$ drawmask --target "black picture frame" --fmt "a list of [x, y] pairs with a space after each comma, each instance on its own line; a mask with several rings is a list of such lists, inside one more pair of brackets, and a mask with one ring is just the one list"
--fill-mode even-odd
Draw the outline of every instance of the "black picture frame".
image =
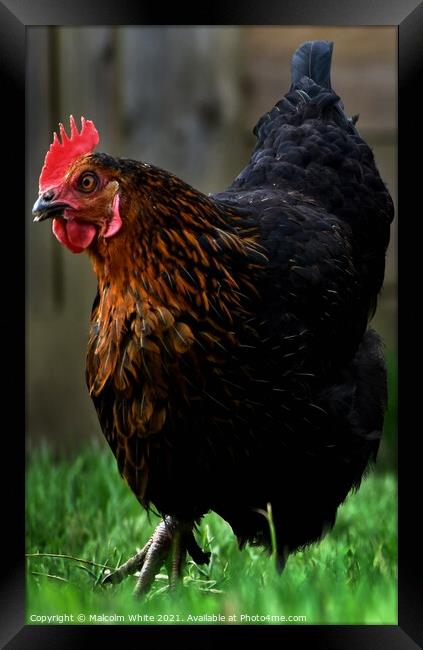
[[[24, 584], [24, 486], [25, 466], [24, 419], [16, 400], [24, 394], [24, 324], [23, 303], [15, 276], [24, 269], [24, 261], [18, 257], [17, 239], [21, 243], [25, 211], [21, 161], [24, 156], [25, 32], [30, 25], [145, 25], [164, 24], [335, 25], [341, 26], [390, 25], [398, 27], [399, 99], [399, 206], [405, 212], [407, 202], [414, 208], [418, 205], [419, 173], [411, 163], [409, 153], [416, 145], [416, 126], [421, 120], [421, 104], [415, 97], [422, 79], [423, 4], [414, 0], [329, 0], [294, 2], [244, 3], [242, 8], [220, 2], [202, 3], [202, 13], [195, 14], [186, 5], [185, 15], [180, 5], [167, 9], [138, 1], [86, 0], [3, 0], [0, 4], [0, 65], [2, 74], [3, 146], [2, 158], [5, 165], [2, 184], [7, 211], [2, 216], [2, 242], [7, 244], [1, 257], [1, 302], [4, 312], [1, 322], [3, 397], [2, 477], [5, 481], [2, 493], [2, 527], [7, 549], [2, 561], [0, 613], [1, 645], [10, 649], [91, 647], [100, 635], [107, 635], [108, 642], [124, 644], [126, 637], [137, 640], [137, 645], [153, 638], [160, 643], [174, 643], [179, 632], [188, 632], [192, 642], [208, 647], [216, 643], [224, 631], [228, 641], [240, 639], [245, 632], [252, 643], [257, 634], [262, 643], [269, 634], [288, 647], [305, 644], [326, 650], [356, 648], [406, 649], [418, 647], [423, 638], [420, 595], [416, 569], [419, 559], [413, 546], [416, 537], [413, 515], [406, 512], [410, 503], [415, 507], [415, 489], [412, 477], [418, 477], [418, 457], [405, 430], [400, 430], [407, 440], [399, 443], [400, 508], [399, 513], [399, 626], [319, 626], [217, 627], [141, 628], [126, 626], [32, 626], [24, 624], [25, 589]], [[407, 411], [407, 405], [420, 403], [408, 385], [404, 402], [400, 401], [400, 409]], [[10, 143], [6, 149], [6, 135], [10, 135]], [[414, 261], [420, 262], [417, 251]]]

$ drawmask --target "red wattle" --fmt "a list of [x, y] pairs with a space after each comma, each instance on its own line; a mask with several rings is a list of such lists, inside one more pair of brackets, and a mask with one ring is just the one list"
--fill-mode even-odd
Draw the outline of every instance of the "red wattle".
[[87, 248], [91, 244], [96, 233], [96, 229], [93, 225], [79, 222], [75, 221], [68, 221], [66, 224], [66, 231], [71, 244], [77, 247], [81, 247], [83, 249]]
[[59, 218], [53, 219], [53, 232], [54, 234], [61, 244], [65, 245], [72, 253], [80, 253], [90, 245], [96, 233], [95, 227], [90, 224], [82, 224], [81, 222], [71, 221], [65, 221]]

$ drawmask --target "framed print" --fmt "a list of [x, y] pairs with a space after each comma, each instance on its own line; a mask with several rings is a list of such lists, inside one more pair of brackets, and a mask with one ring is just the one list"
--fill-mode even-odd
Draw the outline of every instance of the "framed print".
[[[415, 147], [415, 91], [421, 69], [422, 5], [417, 3], [324, 3], [213, 11], [206, 17], [159, 16], [135, 3], [6, 2], [1, 3], [4, 133], [10, 134], [4, 188], [10, 205], [4, 227], [10, 255], [3, 255], [5, 412], [17, 414], [4, 428], [4, 457], [11, 472], [6, 481], [4, 512], [8, 541], [2, 589], [2, 642], [6, 648], [73, 646], [102, 635], [170, 641], [176, 632], [211, 646], [224, 634], [270, 635], [279, 642], [309, 642], [323, 648], [415, 648], [422, 640], [412, 548], [413, 528], [405, 507], [413, 498], [412, 469], [417, 457], [397, 432], [397, 224], [399, 208], [418, 186], [407, 147]], [[22, 268], [25, 290], [25, 321], [18, 318], [21, 294], [14, 276]], [[19, 223], [25, 239], [25, 257], [20, 264], [14, 246]], [[9, 405], [25, 393], [25, 418]], [[26, 322], [21, 341], [17, 335], [17, 322]]]

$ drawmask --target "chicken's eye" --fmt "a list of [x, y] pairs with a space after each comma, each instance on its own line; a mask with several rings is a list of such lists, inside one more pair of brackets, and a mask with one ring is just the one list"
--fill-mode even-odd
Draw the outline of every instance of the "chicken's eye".
[[98, 178], [94, 173], [88, 172], [81, 175], [78, 182], [79, 189], [85, 192], [92, 192], [96, 188], [98, 184]]

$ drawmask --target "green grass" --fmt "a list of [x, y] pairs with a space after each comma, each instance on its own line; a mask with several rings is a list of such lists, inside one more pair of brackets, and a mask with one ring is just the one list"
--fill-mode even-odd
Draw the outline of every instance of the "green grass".
[[[206, 515], [201, 526], [198, 540], [202, 547], [212, 553], [210, 565], [204, 568], [188, 562], [183, 585], [174, 593], [168, 593], [166, 578], [160, 574], [148, 596], [142, 600], [135, 600], [132, 595], [136, 577], [130, 577], [120, 585], [104, 588], [99, 585], [103, 569], [94, 565], [66, 558], [32, 557], [27, 558], [27, 623], [36, 622], [30, 616], [73, 615], [75, 624], [80, 624], [77, 615], [85, 616], [85, 622], [90, 624], [90, 615], [108, 615], [113, 623], [130, 623], [128, 615], [140, 614], [154, 617], [149, 623], [191, 622], [187, 616], [225, 615], [225, 622], [278, 623], [282, 620], [245, 621], [240, 616], [306, 616], [306, 624], [397, 624], [397, 604], [396, 480], [392, 474], [371, 474], [364, 482], [359, 492], [350, 496], [339, 512], [335, 528], [322, 542], [290, 557], [283, 575], [278, 575], [271, 560], [261, 549], [252, 547], [239, 551], [231, 528], [215, 514]], [[119, 476], [111, 453], [99, 445], [91, 445], [72, 459], [54, 458], [47, 447], [33, 450], [27, 469], [27, 554], [50, 553], [72, 556], [113, 568], [134, 553], [148, 539], [158, 518], [152, 514], [149, 519]], [[123, 616], [124, 620], [113, 620], [114, 615]]]

